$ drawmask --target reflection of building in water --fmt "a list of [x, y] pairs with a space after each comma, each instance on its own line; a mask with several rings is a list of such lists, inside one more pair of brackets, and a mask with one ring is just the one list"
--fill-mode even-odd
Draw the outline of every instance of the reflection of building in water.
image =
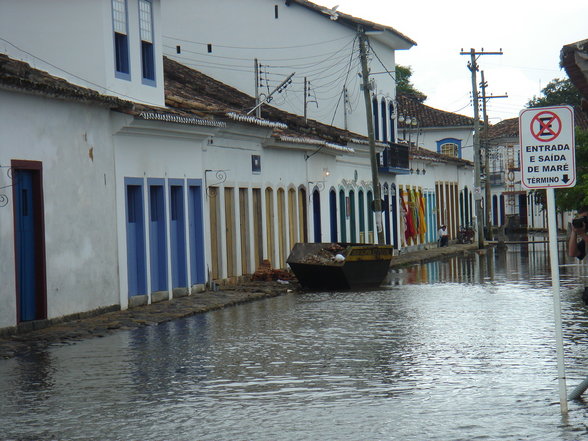
[[[550, 273], [549, 243], [543, 239], [539, 238], [534, 242], [509, 244], [503, 248], [488, 248], [482, 253], [473, 252], [440, 261], [430, 262], [398, 270], [391, 270], [387, 284], [394, 285], [437, 283], [463, 283], [480, 284], [497, 280], [520, 281], [541, 280], [545, 283], [545, 275]], [[560, 266], [566, 262], [574, 264], [579, 262], [567, 257], [566, 242], [558, 242], [558, 249]], [[559, 272], [575, 274], [581, 279], [588, 273], [582, 266], [574, 265]]]

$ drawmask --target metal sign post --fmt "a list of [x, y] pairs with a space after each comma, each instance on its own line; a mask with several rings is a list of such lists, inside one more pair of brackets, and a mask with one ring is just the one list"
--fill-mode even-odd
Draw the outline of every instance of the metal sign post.
[[557, 245], [557, 231], [555, 198], [554, 189], [571, 187], [575, 186], [576, 178], [573, 109], [569, 106], [556, 106], [549, 107], [526, 109], [520, 112], [519, 121], [521, 182], [523, 186], [529, 189], [546, 188], [547, 201], [550, 260], [555, 322], [556, 351], [557, 357], [559, 391], [561, 412], [568, 413], [563, 343], [560, 291], [559, 264]]

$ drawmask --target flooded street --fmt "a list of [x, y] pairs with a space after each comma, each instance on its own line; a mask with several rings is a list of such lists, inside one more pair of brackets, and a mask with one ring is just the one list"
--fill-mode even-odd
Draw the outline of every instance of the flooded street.
[[[0, 361], [0, 439], [39, 440], [490, 440], [502, 439], [577, 440], [588, 433], [588, 404], [580, 401], [571, 402], [568, 418], [562, 418], [559, 405], [551, 282], [547, 244], [509, 246], [508, 251], [489, 251], [487, 256], [468, 255], [391, 272], [385, 286], [378, 290], [362, 292], [290, 294], [167, 323], [66, 345], [52, 346], [42, 353]], [[566, 372], [569, 391], [588, 375], [588, 309], [580, 298], [583, 285], [588, 285], [588, 269], [565, 256], [562, 243], [560, 255]]]

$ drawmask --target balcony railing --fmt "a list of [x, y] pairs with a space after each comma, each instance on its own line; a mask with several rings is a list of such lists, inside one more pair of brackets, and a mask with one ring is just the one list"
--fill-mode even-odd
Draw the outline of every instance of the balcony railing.
[[407, 173], [409, 169], [409, 149], [408, 145], [389, 143], [389, 147], [386, 147], [382, 153], [378, 154], [379, 171], [386, 173]]

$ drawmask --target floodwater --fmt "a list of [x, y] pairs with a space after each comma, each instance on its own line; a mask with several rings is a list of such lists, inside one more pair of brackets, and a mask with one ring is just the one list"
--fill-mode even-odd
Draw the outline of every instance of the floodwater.
[[[492, 251], [486, 256], [459, 257], [391, 272], [386, 285], [377, 291], [291, 294], [163, 324], [67, 345], [57, 345], [30, 356], [0, 361], [0, 439], [33, 440], [515, 440], [577, 440], [588, 434], [588, 402], [569, 402], [569, 415], [562, 418], [559, 403], [552, 294], [547, 244], [527, 246], [512, 245], [505, 251]], [[580, 299], [583, 284], [588, 284], [588, 270], [565, 256], [561, 248], [561, 288], [567, 382], [569, 391], [588, 375], [588, 308]]]

